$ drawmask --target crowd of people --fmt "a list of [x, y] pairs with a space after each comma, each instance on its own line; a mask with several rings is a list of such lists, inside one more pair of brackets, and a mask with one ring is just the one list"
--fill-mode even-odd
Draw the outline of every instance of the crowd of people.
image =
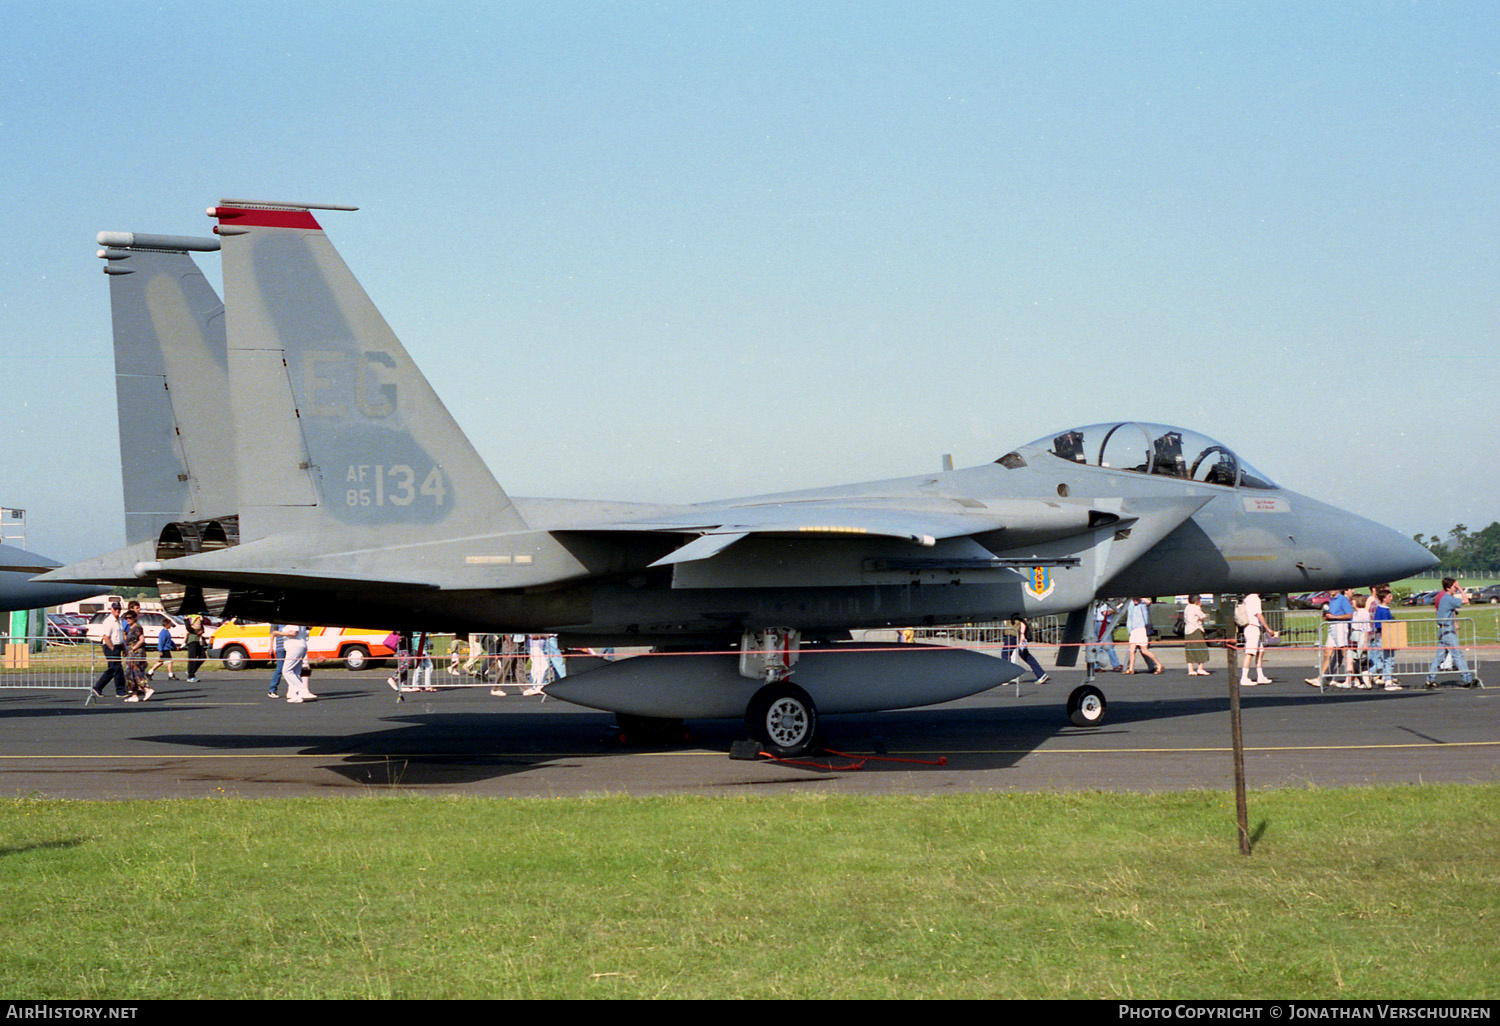
[[[546, 685], [566, 674], [566, 665], [555, 635], [456, 634], [449, 650], [448, 675], [470, 677], [489, 685], [491, 695], [505, 696], [504, 683], [520, 683], [523, 696], [544, 695]], [[92, 686], [94, 698], [103, 698], [112, 684], [115, 696], [127, 702], [146, 702], [157, 692], [151, 683], [156, 673], [165, 667], [167, 679], [176, 680], [174, 656], [177, 647], [169, 626], [163, 623], [154, 640], [148, 640], [138, 599], [123, 604], [114, 599], [100, 629], [106, 667]], [[269, 624], [271, 670], [266, 697], [279, 700], [284, 686], [287, 703], [301, 704], [318, 700], [310, 685], [312, 669], [308, 653], [309, 630], [305, 625]], [[393, 632], [384, 640], [394, 654], [395, 670], [386, 681], [397, 692], [436, 691], [429, 633]], [[205, 620], [195, 613], [185, 620], [187, 658], [186, 683], [198, 683], [197, 674], [207, 654]], [[147, 667], [148, 650], [156, 653], [156, 661]]]
[[[1388, 625], [1396, 619], [1391, 609], [1393, 594], [1389, 586], [1377, 585], [1364, 592], [1345, 588], [1332, 592], [1321, 614], [1326, 627], [1322, 637], [1319, 670], [1305, 682], [1319, 688], [1403, 690], [1396, 678], [1396, 652], [1405, 643], [1390, 640]], [[1161, 661], [1150, 652], [1150, 598], [1137, 597], [1116, 605], [1107, 600], [1096, 603], [1092, 615], [1093, 633], [1087, 644], [1087, 657], [1095, 672], [1134, 672], [1138, 655], [1152, 674], [1161, 672]], [[1281, 636], [1267, 621], [1259, 593], [1245, 594], [1234, 607], [1240, 652], [1240, 687], [1251, 687], [1275, 683], [1265, 672], [1265, 648]], [[1460, 674], [1462, 684], [1469, 687], [1475, 679], [1465, 659], [1457, 630], [1457, 614], [1467, 595], [1455, 579], [1446, 577], [1434, 603], [1438, 642], [1424, 682], [1427, 688], [1436, 688], [1439, 671], [1451, 667]], [[1208, 675], [1207, 617], [1200, 595], [1188, 595], [1182, 614], [1184, 659], [1189, 676]], [[1128, 632], [1129, 664], [1122, 668], [1114, 646], [1114, 630], [1122, 616]]]
[[[1388, 639], [1393, 593], [1388, 586], [1378, 585], [1365, 592], [1342, 588], [1332, 593], [1321, 614], [1327, 627], [1322, 640], [1319, 671], [1305, 682], [1319, 688], [1403, 690], [1394, 670], [1398, 644]], [[507, 683], [520, 688], [523, 695], [543, 695], [546, 685], [567, 672], [555, 635], [457, 634], [450, 647], [447, 673], [491, 684], [490, 694], [503, 697]], [[141, 621], [140, 603], [132, 599], [125, 608], [115, 599], [102, 627], [105, 668], [91, 689], [95, 697], [102, 697], [110, 685], [125, 702], [147, 702], [155, 693], [151, 681], [161, 668], [175, 681], [175, 643], [166, 624], [151, 642]], [[1107, 599], [1094, 604], [1085, 656], [1094, 672], [1163, 673], [1163, 663], [1151, 650], [1150, 597], [1135, 597], [1117, 606]], [[299, 704], [318, 700], [310, 687], [311, 666], [307, 655], [308, 627], [288, 624], [270, 625], [272, 668], [267, 697], [277, 699], [284, 684], [287, 702]], [[1275, 683], [1265, 672], [1265, 648], [1281, 636], [1267, 621], [1259, 594], [1249, 593], [1236, 602], [1235, 617], [1241, 654], [1239, 685], [1244, 688]], [[1454, 667], [1467, 687], [1475, 682], [1458, 637], [1456, 616], [1468, 597], [1455, 579], [1446, 577], [1434, 603], [1438, 641], [1424, 684], [1434, 689], [1440, 669]], [[430, 634], [394, 631], [385, 641], [395, 654], [396, 669], [386, 681], [395, 691], [436, 691]], [[1188, 595], [1182, 614], [1184, 658], [1189, 676], [1210, 676], [1206, 615], [1200, 595]], [[1002, 647], [1002, 659], [1021, 661], [1034, 672], [1034, 683], [1045, 683], [1050, 677], [1030, 650], [1030, 625], [1024, 617], [1016, 616]], [[204, 618], [195, 614], [186, 620], [187, 683], [195, 683], [206, 654]], [[1115, 651], [1114, 630], [1123, 616], [1127, 633], [1128, 659], [1123, 668]], [[153, 644], [157, 659], [148, 668], [147, 654]]]
[[[1305, 681], [1313, 687], [1402, 690], [1395, 678], [1395, 646], [1385, 643], [1387, 625], [1396, 618], [1391, 611], [1392, 592], [1388, 586], [1376, 586], [1367, 594], [1344, 588], [1332, 594], [1322, 613], [1327, 626], [1319, 672]], [[1438, 673], [1449, 664], [1460, 673], [1463, 686], [1475, 683], [1458, 638], [1457, 615], [1468, 595], [1454, 578], [1443, 578], [1443, 586], [1433, 601], [1438, 641], [1423, 684], [1428, 690], [1437, 687]]]

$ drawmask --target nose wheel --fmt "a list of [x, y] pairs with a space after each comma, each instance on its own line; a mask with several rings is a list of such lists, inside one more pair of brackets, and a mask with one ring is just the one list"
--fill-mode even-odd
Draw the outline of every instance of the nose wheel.
[[1075, 689], [1068, 698], [1067, 709], [1069, 718], [1074, 725], [1082, 727], [1093, 727], [1103, 722], [1106, 711], [1106, 701], [1102, 691], [1091, 685], [1084, 685]]

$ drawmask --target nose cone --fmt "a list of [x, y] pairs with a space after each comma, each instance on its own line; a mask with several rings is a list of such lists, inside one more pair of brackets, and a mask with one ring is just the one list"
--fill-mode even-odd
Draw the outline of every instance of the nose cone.
[[1389, 569], [1383, 574], [1376, 574], [1371, 580], [1390, 581], [1410, 577], [1437, 566], [1440, 561], [1425, 547], [1397, 532], [1387, 529], [1391, 540], [1389, 549], [1381, 557]]
[[51, 606], [92, 597], [100, 593], [100, 586], [88, 586], [33, 583], [30, 579], [33, 575], [28, 571], [18, 572], [0, 572], [0, 611], [23, 609], [41, 609]]
[[1434, 567], [1439, 561], [1428, 550], [1411, 539], [1387, 527], [1331, 506], [1303, 498], [1298, 503], [1303, 512], [1303, 537], [1298, 540], [1317, 551], [1313, 561], [1321, 563], [1319, 577], [1326, 580], [1324, 587], [1354, 587], [1403, 579]]

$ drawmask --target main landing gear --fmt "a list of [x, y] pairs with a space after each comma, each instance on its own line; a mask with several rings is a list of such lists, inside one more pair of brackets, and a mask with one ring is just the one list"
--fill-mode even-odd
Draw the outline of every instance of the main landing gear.
[[801, 756], [817, 747], [818, 716], [815, 704], [807, 692], [787, 678], [798, 659], [800, 632], [790, 628], [772, 628], [764, 631], [744, 633], [741, 642], [740, 675], [766, 682], [752, 697], [746, 708], [746, 728], [751, 737], [773, 755], [785, 757]]
[[818, 720], [815, 703], [803, 689], [787, 680], [766, 685], [756, 692], [746, 709], [746, 731], [769, 752], [779, 756], [799, 756], [811, 750], [816, 744]]
[[[797, 757], [820, 747], [818, 709], [809, 693], [789, 678], [799, 657], [800, 633], [791, 627], [744, 633], [741, 640], [739, 674], [762, 683], [746, 706], [745, 721], [747, 734], [766, 751], [778, 757]], [[1067, 700], [1067, 712], [1070, 722], [1079, 727], [1097, 727], [1105, 720], [1107, 703], [1103, 692], [1091, 683], [1085, 683], [1072, 691]]]

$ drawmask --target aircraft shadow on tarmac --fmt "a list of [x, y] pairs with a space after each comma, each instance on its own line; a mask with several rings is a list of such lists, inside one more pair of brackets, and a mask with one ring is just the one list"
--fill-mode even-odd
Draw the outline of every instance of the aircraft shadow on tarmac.
[[[357, 785], [398, 788], [463, 786], [566, 763], [575, 766], [639, 754], [678, 751], [723, 751], [727, 760], [731, 745], [744, 737], [743, 723], [733, 720], [690, 721], [682, 743], [628, 747], [619, 742], [611, 714], [575, 710], [548, 712], [533, 708], [523, 712], [409, 712], [381, 718], [387, 728], [347, 734], [251, 733], [229, 734], [185, 733], [139, 735], [136, 740], [225, 752], [280, 751], [313, 758], [311, 764]], [[1005, 769], [1055, 738], [1115, 739], [1132, 733], [1131, 724], [1200, 716], [1223, 717], [1222, 743], [1228, 745], [1228, 697], [1167, 697], [1116, 701], [1109, 706], [1110, 721], [1098, 728], [1076, 728], [1063, 723], [1059, 704], [1050, 701], [957, 708], [940, 707], [828, 717], [823, 724], [826, 748], [853, 757], [889, 755], [897, 762], [867, 761], [861, 772], [934, 773]], [[1359, 703], [1417, 698], [1421, 691], [1402, 694], [1286, 692], [1278, 695], [1258, 692], [1245, 705], [1259, 712], [1331, 702]], [[820, 761], [811, 758], [777, 768], [802, 777]], [[253, 772], [260, 782], [270, 781], [263, 762]], [[850, 760], [834, 755], [824, 759], [833, 768]], [[600, 789], [609, 789], [612, 777], [605, 772]], [[286, 771], [305, 783], [304, 772]]]
[[[454, 788], [563, 765], [597, 773], [600, 791], [613, 789], [619, 778], [616, 759], [641, 754], [690, 751], [722, 754], [728, 764], [731, 747], [746, 736], [742, 720], [689, 720], [687, 738], [672, 745], [622, 746], [612, 714], [552, 703], [457, 709], [443, 707], [443, 699], [408, 697], [406, 702], [342, 731], [263, 700], [254, 688], [257, 722], [240, 731], [227, 731], [216, 713], [223, 689], [170, 684], [147, 705], [127, 704], [112, 696], [86, 706], [81, 697], [38, 704], [36, 693], [0, 693], [0, 722], [83, 717], [106, 724], [119, 740], [162, 746], [160, 759], [119, 772], [150, 772], [173, 760], [170, 748], [238, 756], [263, 752], [268, 758], [244, 760], [230, 766], [179, 759], [173, 774], [333, 787]], [[1067, 724], [1063, 706], [1069, 685], [1002, 691], [944, 706], [824, 717], [821, 734], [828, 749], [854, 757], [889, 755], [898, 762], [866, 761], [861, 772], [921, 774], [1003, 770], [1048, 744], [1123, 749], [1161, 743], [1163, 731], [1141, 730], [1145, 724], [1200, 719], [1203, 723], [1164, 728], [1215, 746], [1229, 744], [1228, 697], [1219, 687], [1182, 695], [1175, 681], [1132, 692], [1122, 682], [1114, 687], [1105, 724], [1088, 730]], [[1358, 708], [1375, 709], [1394, 700], [1405, 709], [1438, 693], [1410, 689], [1402, 693], [1326, 691], [1285, 684], [1274, 689], [1258, 688], [1242, 696], [1248, 717], [1292, 710], [1326, 717], [1330, 731]], [[741, 783], [774, 785], [816, 778], [820, 762], [837, 769], [851, 760], [833, 755], [736, 775]], [[391, 698], [383, 689], [330, 686], [323, 693], [322, 707], [353, 708], [345, 699]], [[649, 772], [685, 780], [703, 772], [701, 761]]]

